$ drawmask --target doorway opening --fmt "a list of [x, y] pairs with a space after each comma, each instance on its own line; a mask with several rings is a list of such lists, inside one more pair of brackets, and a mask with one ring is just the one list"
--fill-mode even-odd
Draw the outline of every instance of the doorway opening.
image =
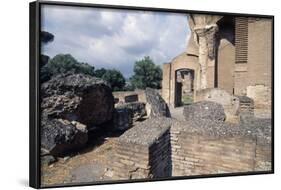
[[194, 71], [195, 70], [183, 68], [185, 69], [181, 69], [174, 71], [176, 72], [175, 75], [176, 78], [175, 83], [175, 107], [177, 107], [190, 104], [193, 103], [194, 99]]

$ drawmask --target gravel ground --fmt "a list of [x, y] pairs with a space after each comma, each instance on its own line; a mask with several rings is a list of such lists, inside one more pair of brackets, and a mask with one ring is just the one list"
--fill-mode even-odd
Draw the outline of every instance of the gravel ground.
[[227, 136], [233, 136], [237, 135], [246, 136], [251, 136], [255, 137], [256, 136], [268, 142], [271, 141], [271, 129], [272, 123], [270, 118], [266, 119], [251, 117], [252, 118], [247, 118], [247, 120], [239, 124], [235, 124], [227, 123], [222, 121], [218, 121], [207, 119], [197, 119], [199, 120], [192, 119], [185, 121], [177, 121], [173, 122], [173, 127], [180, 127], [182, 130], [191, 132], [192, 133], [202, 134], [204, 135], [216, 137]]
[[217, 121], [224, 121], [226, 117], [225, 112], [224, 114], [224, 109], [222, 105], [214, 102], [208, 101], [200, 101], [202, 102], [198, 102], [185, 106], [184, 105], [183, 114], [186, 120], [198, 120], [205, 119]]

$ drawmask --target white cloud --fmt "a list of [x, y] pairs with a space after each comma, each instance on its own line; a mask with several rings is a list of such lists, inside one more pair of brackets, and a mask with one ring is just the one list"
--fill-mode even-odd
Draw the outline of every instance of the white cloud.
[[42, 29], [55, 34], [55, 40], [42, 48], [44, 53], [51, 56], [61, 53], [69, 53], [79, 60], [93, 65], [97, 68], [105, 67], [106, 68], [115, 68], [120, 70], [127, 77], [133, 73], [133, 65], [135, 61], [145, 56], [151, 56], [155, 63], [160, 64], [171, 61], [171, 59], [184, 51], [186, 46], [188, 37], [190, 32], [188, 28], [187, 15], [180, 14], [139, 11], [128, 11], [90, 8], [51, 6], [47, 5], [43, 7], [42, 16]]

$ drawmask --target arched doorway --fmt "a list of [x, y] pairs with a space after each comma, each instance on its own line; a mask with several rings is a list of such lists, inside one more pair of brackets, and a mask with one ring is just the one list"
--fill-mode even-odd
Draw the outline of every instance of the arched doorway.
[[175, 78], [176, 76], [175, 83], [175, 98], [174, 103], [175, 101], [175, 107], [186, 105], [192, 103], [194, 98], [194, 70], [192, 69], [182, 68], [175, 71]]
[[[162, 92], [162, 96], [168, 105], [172, 107], [177, 107], [183, 105], [183, 103], [190, 101], [194, 98], [194, 94], [197, 89], [200, 77], [200, 73], [198, 61], [198, 56], [189, 55], [184, 52], [172, 60], [172, 62], [168, 63], [163, 66], [163, 71]], [[193, 97], [188, 97], [182, 96], [188, 93], [190, 94], [191, 90]], [[186, 86], [182, 84], [183, 81], [186, 82]], [[182, 78], [182, 83], [178, 79]], [[187, 98], [183, 101], [182, 98]], [[188, 84], [191, 86], [188, 88]], [[190, 82], [187, 80], [190, 79]]]

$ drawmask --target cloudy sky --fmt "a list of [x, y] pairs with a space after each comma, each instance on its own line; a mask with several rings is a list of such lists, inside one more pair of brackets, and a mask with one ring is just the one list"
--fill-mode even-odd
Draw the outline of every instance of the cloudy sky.
[[130, 11], [106, 9], [88, 8], [47, 5], [44, 5], [42, 9], [42, 29], [55, 35], [54, 41], [42, 47], [43, 53], [52, 57], [60, 53], [64, 54], [69, 53], [75, 57], [79, 62], [86, 62], [98, 68], [114, 68], [120, 70], [128, 78], [133, 72], [133, 68], [134, 62], [146, 56], [150, 56], [156, 64], [160, 65], [167, 62], [185, 50], [187, 42], [190, 32], [188, 28], [187, 15], [181, 14], [140, 11]]

